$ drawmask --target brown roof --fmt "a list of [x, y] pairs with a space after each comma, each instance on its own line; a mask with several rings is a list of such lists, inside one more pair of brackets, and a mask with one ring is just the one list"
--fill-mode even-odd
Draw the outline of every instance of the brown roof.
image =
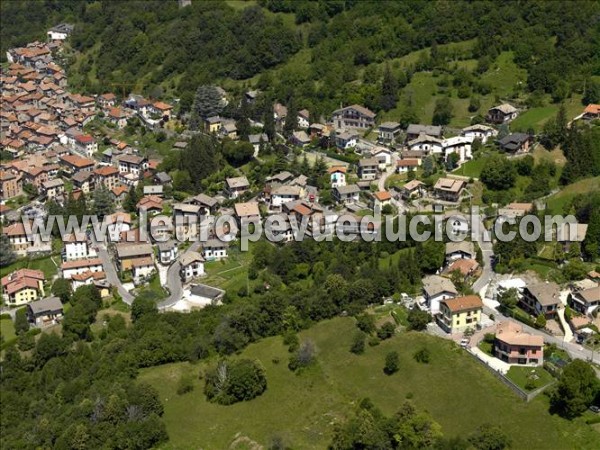
[[139, 258], [133, 259], [131, 263], [133, 267], [141, 267], [154, 265], [154, 263], [151, 257], [141, 257], [143, 258]]
[[401, 159], [397, 161], [397, 166], [400, 167], [417, 167], [419, 164], [419, 160], [415, 158], [407, 158], [405, 159]]
[[61, 264], [61, 270], [95, 266], [102, 266], [102, 261], [98, 258], [90, 258], [92, 259], [87, 259], [71, 261], [67, 261]]
[[68, 154], [69, 155], [64, 155], [60, 157], [61, 160], [69, 164], [79, 168], [84, 167], [92, 166], [96, 163], [94, 161], [87, 158], [84, 158], [76, 155]]
[[337, 172], [347, 173], [347, 167], [343, 166], [333, 166], [329, 168], [328, 169], [328, 173], [331, 174]]
[[100, 176], [104, 176], [118, 175], [119, 173], [118, 169], [112, 166], [105, 166], [95, 169], [94, 172], [95, 174]]
[[104, 271], [93, 272], [88, 270], [88, 271], [84, 272], [80, 274], [75, 274], [71, 276], [72, 279], [78, 281], [85, 281], [91, 278], [95, 280], [102, 280], [106, 278], [106, 275]]
[[390, 193], [387, 191], [378, 191], [380, 192], [376, 192], [373, 194], [376, 199], [380, 201], [386, 201], [391, 199], [392, 198]]
[[496, 339], [509, 345], [522, 346], [531, 346], [542, 347], [544, 344], [544, 338], [538, 335], [534, 335], [524, 332], [522, 325], [507, 321], [498, 324], [496, 330]]
[[45, 278], [43, 271], [24, 268], [25, 269], [20, 269], [7, 275], [1, 279], [1, 284], [3, 288], [10, 283], [15, 281], [26, 278], [34, 279], [43, 281]]
[[477, 261], [472, 259], [458, 259], [451, 264], [447, 269], [448, 272], [452, 272], [458, 270], [462, 275], [466, 276], [470, 274], [477, 269], [479, 265]]
[[247, 202], [245, 203], [236, 203], [234, 206], [236, 214], [239, 217], [259, 216], [260, 214], [259, 207], [257, 202]]
[[477, 295], [469, 295], [467, 296], [444, 300], [440, 303], [444, 303], [450, 310], [453, 313], [471, 310], [476, 309], [481, 309], [483, 305], [481, 298]]
[[553, 282], [545, 282], [525, 287], [531, 294], [541, 305], [545, 306], [557, 304], [560, 302], [559, 296], [560, 290], [559, 286]]

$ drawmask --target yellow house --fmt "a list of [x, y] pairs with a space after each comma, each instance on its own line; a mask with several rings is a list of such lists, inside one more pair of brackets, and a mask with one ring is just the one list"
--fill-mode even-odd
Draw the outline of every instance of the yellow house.
[[439, 325], [448, 333], [453, 333], [462, 332], [469, 328], [474, 329], [480, 322], [483, 305], [482, 301], [478, 295], [470, 295], [466, 296], [443, 300], [440, 303], [440, 312], [437, 318]]
[[3, 294], [8, 304], [12, 306], [19, 306], [41, 298], [45, 295], [44, 288], [44, 274], [42, 271], [29, 269], [20, 269], [2, 278], [1, 282]]
[[30, 278], [24, 278], [8, 285], [6, 289], [6, 293], [8, 298], [8, 302], [10, 305], [19, 306], [36, 300], [44, 296], [43, 281], [37, 280]]
[[209, 133], [218, 133], [220, 130], [222, 125], [221, 118], [218, 116], [212, 116], [214, 117], [209, 117], [205, 119], [204, 120], [204, 127], [206, 132]]

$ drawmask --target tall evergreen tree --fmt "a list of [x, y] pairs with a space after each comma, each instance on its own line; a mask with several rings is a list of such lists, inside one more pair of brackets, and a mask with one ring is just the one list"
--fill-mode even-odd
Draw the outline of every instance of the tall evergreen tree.
[[110, 193], [105, 186], [101, 186], [100, 188], [95, 190], [93, 195], [93, 199], [94, 213], [101, 218], [114, 212], [114, 205]]
[[398, 100], [398, 82], [391, 69], [389, 65], [390, 64], [386, 64], [381, 87], [381, 101], [380, 103], [383, 110], [388, 111], [394, 108]]
[[237, 133], [241, 140], [247, 140], [251, 130], [251, 127], [249, 119], [250, 115], [250, 106], [245, 95], [243, 95], [241, 100], [240, 107], [238, 111], [238, 118], [236, 122]]
[[13, 250], [9, 240], [8, 236], [4, 234], [0, 234], [0, 267], [3, 267], [9, 265], [16, 260], [16, 255]]
[[289, 101], [287, 107], [287, 114], [284, 125], [283, 130], [283, 134], [287, 137], [291, 136], [294, 131], [298, 128], [298, 109], [295, 101], [292, 95]]
[[222, 111], [221, 96], [215, 86], [207, 85], [198, 86], [194, 99], [190, 115], [190, 128], [197, 131], [202, 125], [202, 120], [217, 115]]

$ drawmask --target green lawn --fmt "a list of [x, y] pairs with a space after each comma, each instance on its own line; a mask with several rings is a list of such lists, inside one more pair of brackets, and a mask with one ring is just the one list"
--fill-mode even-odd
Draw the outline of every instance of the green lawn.
[[219, 261], [212, 261], [205, 263], [205, 269], [207, 276], [202, 279], [202, 283], [228, 290], [235, 292], [247, 284], [247, 268], [252, 259], [252, 244], [250, 242], [249, 251], [241, 252], [238, 247], [233, 245], [229, 248], [228, 257]]
[[[550, 373], [541, 367], [522, 367], [512, 366], [507, 373], [507, 377], [524, 390], [534, 390], [553, 382], [555, 380]], [[527, 389], [526, 387], [530, 379], [535, 385], [535, 389]]]
[[488, 355], [493, 356], [493, 344], [489, 342], [486, 342], [482, 340], [478, 345], [478, 348]]
[[[274, 435], [282, 436], [290, 448], [324, 448], [330, 443], [334, 424], [351, 414], [358, 400], [367, 396], [388, 415], [394, 413], [405, 398], [411, 397], [417, 408], [428, 411], [441, 425], [445, 436], [465, 436], [483, 423], [497, 424], [512, 437], [514, 449], [599, 448], [600, 436], [580, 419], [570, 422], [548, 413], [548, 400], [541, 395], [529, 403], [524, 402], [454, 343], [420, 333], [403, 333], [374, 347], [368, 347], [363, 355], [358, 356], [348, 352], [356, 326], [351, 318], [339, 318], [316, 325], [300, 335], [301, 339], [313, 339], [317, 350], [317, 365], [296, 375], [287, 369], [289, 354], [280, 337], [265, 339], [248, 347], [239, 357], [259, 359], [267, 372], [268, 388], [263, 395], [251, 401], [225, 406], [208, 403], [202, 393], [203, 383], [197, 376], [204, 364], [179, 363], [141, 370], [139, 378], [155, 386], [165, 406], [164, 420], [171, 440], [161, 448], [168, 449], [211, 448], [229, 448], [233, 441], [242, 441], [254, 448], [253, 442], [266, 446]], [[392, 376], [385, 376], [382, 370], [386, 353], [396, 350], [400, 356], [400, 371]], [[177, 382], [183, 373], [189, 373], [196, 379], [194, 391], [182, 396], [176, 394]], [[427, 365], [414, 362], [413, 352], [425, 346], [431, 351], [431, 362]]]
[[479, 178], [484, 166], [490, 155], [490, 153], [484, 153], [479, 157], [469, 161], [465, 163], [460, 167], [453, 171], [452, 173], [473, 178]]
[[[552, 105], [531, 108], [519, 115], [510, 125], [511, 131], [519, 131], [526, 132], [529, 128], [533, 128], [537, 132], [541, 131], [544, 124], [550, 119], [556, 116], [559, 108], [559, 104], [550, 104]], [[581, 102], [581, 96], [573, 95], [573, 97], [565, 101], [565, 105], [568, 119], [575, 117], [581, 113], [583, 109]]]
[[[34, 269], [43, 271], [47, 280], [53, 277], [58, 271], [57, 265], [52, 260], [50, 256], [44, 258], [33, 260], [26, 258], [19, 259], [10, 265], [0, 269], [0, 276], [4, 277], [6, 275], [16, 270], [24, 268]], [[60, 257], [55, 257], [57, 264], [60, 264]]]
[[546, 208], [551, 211], [553, 214], [570, 213], [571, 211], [566, 210], [569, 204], [577, 195], [600, 191], [600, 176], [598, 177], [590, 178], [578, 181], [577, 182], [567, 186], [556, 194], [548, 198]]
[[4, 339], [5, 343], [10, 341], [16, 338], [16, 335], [13, 320], [6, 318], [7, 319], [2, 318], [4, 319], [0, 319], [0, 334]]

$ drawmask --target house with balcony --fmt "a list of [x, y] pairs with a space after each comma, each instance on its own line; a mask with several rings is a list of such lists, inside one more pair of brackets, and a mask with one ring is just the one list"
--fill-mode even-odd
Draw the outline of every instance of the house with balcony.
[[228, 256], [228, 243], [222, 241], [218, 239], [209, 239], [201, 245], [201, 254], [205, 260], [219, 260]]
[[503, 124], [509, 122], [517, 117], [518, 111], [516, 108], [509, 104], [505, 103], [498, 106], [493, 107], [489, 109], [486, 118], [488, 122], [496, 124]]
[[201, 254], [197, 252], [193, 251], [188, 251], [179, 257], [179, 261], [180, 271], [179, 269], [181, 280], [184, 282], [188, 282], [195, 278], [205, 275], [204, 266], [205, 260]]
[[372, 128], [375, 124], [375, 120], [376, 114], [367, 108], [360, 105], [354, 105], [339, 109], [333, 112], [332, 121], [337, 129], [344, 128], [365, 129]]
[[481, 315], [483, 308], [483, 303], [481, 299], [478, 295], [467, 295], [469, 296], [457, 297], [440, 301], [440, 309], [439, 313], [436, 317], [437, 323], [448, 333], [452, 334], [466, 331], [468, 329], [475, 330], [481, 321]]
[[346, 176], [347, 168], [344, 166], [334, 166], [327, 169], [330, 176], [330, 184], [332, 189], [338, 187], [346, 185]]
[[376, 158], [368, 158], [359, 160], [358, 165], [358, 175], [362, 181], [370, 181], [376, 179], [379, 173], [379, 160]]
[[178, 255], [178, 248], [176, 242], [171, 240], [164, 242], [160, 242], [157, 244], [158, 262], [163, 265], [168, 265], [177, 259]]
[[58, 197], [62, 197], [65, 191], [65, 184], [63, 180], [59, 178], [54, 178], [56, 179], [49, 180], [43, 183], [41, 190], [48, 200], [52, 200]]
[[427, 125], [415, 124], [410, 124], [407, 128], [406, 137], [407, 142], [411, 141], [423, 134], [429, 136], [439, 139], [441, 139], [442, 135], [442, 127], [440, 126]]
[[33, 325], [37, 327], [42, 327], [52, 325], [57, 323], [63, 318], [63, 306], [61, 300], [57, 297], [49, 297], [33, 302], [27, 306], [27, 313], [28, 321]]
[[446, 178], [439, 178], [434, 187], [434, 194], [437, 198], [441, 200], [455, 203], [459, 201], [466, 185], [465, 181], [461, 180]]
[[468, 138], [476, 139], [480, 140], [484, 145], [488, 140], [493, 139], [498, 135], [498, 131], [492, 127], [482, 124], [476, 124], [462, 129], [461, 135]]
[[597, 309], [600, 304], [600, 284], [596, 283], [595, 287], [573, 291], [569, 297], [569, 305], [575, 310], [583, 314], [588, 315], [592, 314]]
[[385, 122], [380, 124], [378, 128], [378, 141], [385, 144], [389, 144], [394, 142], [399, 135], [401, 131], [401, 127], [400, 123], [396, 122]]
[[118, 158], [119, 170], [120, 174], [123, 175], [132, 174], [135, 179], [141, 179], [143, 173], [148, 167], [148, 162], [147, 158], [137, 155], [127, 154], [121, 156]]
[[536, 317], [542, 315], [547, 319], [552, 319], [556, 317], [558, 308], [561, 303], [560, 296], [560, 288], [555, 282], [546, 282], [527, 286], [523, 289], [523, 293], [519, 301], [519, 305], [530, 314]]
[[41, 298], [45, 295], [44, 288], [45, 277], [43, 272], [39, 270], [25, 269], [20, 269], [7, 275], [1, 279], [2, 293], [5, 303], [11, 306], [19, 306]]
[[496, 330], [493, 351], [494, 356], [509, 364], [537, 366], [543, 365], [544, 339], [542, 336], [530, 334], [524, 331], [522, 325], [509, 321], [498, 323]]
[[355, 203], [359, 201], [360, 192], [360, 188], [355, 184], [350, 185], [338, 186], [333, 189], [332, 193], [334, 198], [338, 203], [342, 204], [346, 204]]
[[229, 199], [235, 199], [242, 195], [250, 189], [250, 184], [248, 180], [245, 176], [240, 176], [238, 177], [227, 178], [225, 181], [225, 193]]
[[335, 134], [335, 144], [338, 149], [343, 150], [347, 150], [356, 147], [359, 137], [357, 133], [350, 131], [345, 130]]
[[438, 313], [440, 309], [440, 303], [441, 301], [453, 298], [457, 296], [458, 292], [452, 281], [447, 278], [436, 275], [431, 275], [423, 278], [422, 282], [423, 288], [423, 295], [427, 305], [432, 315], [434, 315]]
[[[119, 271], [123, 272], [133, 269], [136, 260], [143, 260], [142, 263], [148, 263], [147, 259], [150, 259], [153, 267], [153, 254], [154, 254], [152, 245], [147, 243], [121, 243], [116, 245], [116, 250], [117, 264]], [[141, 263], [136, 266], [140, 268], [140, 272], [144, 271], [143, 267], [147, 267], [147, 264], [141, 264]]]
[[70, 261], [62, 262], [61, 267], [62, 277], [69, 280], [75, 275], [84, 273], [89, 272], [104, 272], [102, 261], [98, 258], [92, 258], [90, 259], [82, 259]]
[[82, 232], [83, 233], [74, 233], [63, 236], [63, 244], [62, 257], [63, 261], [72, 261], [80, 259], [93, 258], [97, 256], [96, 250], [90, 245], [86, 234]]
[[98, 152], [98, 145], [92, 136], [87, 134], [79, 134], [74, 137], [74, 147], [75, 151], [87, 157], [92, 157], [94, 153]]

